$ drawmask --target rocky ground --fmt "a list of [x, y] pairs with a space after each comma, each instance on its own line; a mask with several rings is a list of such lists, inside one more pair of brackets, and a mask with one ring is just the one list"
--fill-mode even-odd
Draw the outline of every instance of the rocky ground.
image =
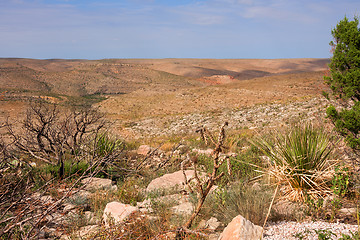
[[175, 116], [167, 116], [160, 118], [149, 118], [137, 121], [132, 121], [128, 126], [123, 129], [127, 136], [132, 136], [135, 138], [139, 138], [193, 134], [200, 127], [205, 126], [209, 129], [214, 130], [226, 121], [229, 122], [229, 129], [272, 129], [301, 121], [310, 121], [315, 123], [324, 119], [326, 107], [331, 103], [323, 97], [320, 96], [316, 97], [309, 97], [292, 101], [263, 104], [256, 105], [252, 107], [248, 107], [239, 109], [225, 110], [221, 112], [215, 112], [197, 113]]
[[[95, 234], [101, 228], [101, 222], [105, 222], [105, 226], [109, 224], [110, 219], [116, 223], [121, 223], [131, 214], [138, 212], [144, 217], [151, 217], [154, 212], [153, 207], [153, 203], [162, 202], [167, 204], [171, 203], [170, 211], [175, 215], [184, 216], [188, 217], [192, 212], [194, 208], [194, 204], [188, 195], [184, 193], [188, 190], [185, 185], [182, 171], [178, 171], [155, 179], [148, 185], [145, 191], [152, 196], [133, 206], [116, 201], [111, 202], [106, 205], [102, 217], [97, 216], [91, 211], [79, 212], [79, 199], [89, 199], [98, 191], [117, 191], [117, 187], [109, 179], [89, 178], [82, 181], [86, 185], [85, 189], [78, 192], [62, 205], [61, 212], [48, 216], [53, 223], [54, 229], [45, 228], [40, 235], [41, 238], [49, 238], [61, 236], [61, 239], [86, 239]], [[338, 239], [345, 234], [350, 235], [358, 230], [358, 226], [336, 222], [332, 223], [320, 221], [314, 221], [294, 222], [290, 221], [272, 222], [267, 223], [263, 232], [261, 227], [253, 224], [239, 215], [239, 216], [226, 226], [215, 218], [204, 219], [198, 224], [197, 231], [203, 232], [207, 232], [208, 239], [230, 239], [227, 237], [237, 235], [239, 239], [258, 239], [257, 236], [263, 234], [265, 240], [298, 239]], [[76, 219], [83, 221], [85, 225], [78, 230], [69, 235], [63, 235], [55, 229], [56, 224], [68, 223]], [[162, 196], [151, 195], [150, 193], [160, 191], [170, 192]], [[42, 196], [41, 200], [50, 203], [54, 200], [49, 196]], [[187, 170], [185, 173], [189, 179], [195, 173], [191, 170]], [[164, 233], [164, 239], [172, 239], [173, 235]], [[320, 234], [331, 237], [332, 238], [319, 238]], [[174, 193], [174, 191], [183, 193]], [[242, 229], [239, 233], [238, 229]]]

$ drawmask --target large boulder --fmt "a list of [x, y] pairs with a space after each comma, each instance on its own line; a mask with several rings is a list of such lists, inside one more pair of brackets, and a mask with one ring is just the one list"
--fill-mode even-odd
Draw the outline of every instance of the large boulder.
[[262, 239], [263, 229], [262, 227], [255, 225], [240, 215], [239, 215], [233, 219], [224, 230], [220, 236], [218, 240], [257, 240]]
[[119, 202], [111, 202], [106, 205], [103, 216], [103, 219], [106, 225], [109, 225], [110, 221], [113, 220], [115, 224], [121, 222], [132, 213], [138, 210], [138, 208], [127, 204], [123, 204]]
[[[182, 171], [181, 170], [176, 172], [164, 175], [151, 181], [146, 190], [148, 192], [160, 190], [182, 190], [185, 183], [185, 179]], [[194, 170], [186, 170], [185, 172], [188, 180], [194, 176]]]

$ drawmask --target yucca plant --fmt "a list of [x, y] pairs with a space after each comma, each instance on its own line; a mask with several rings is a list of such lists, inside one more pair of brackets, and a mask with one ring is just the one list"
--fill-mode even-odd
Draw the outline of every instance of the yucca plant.
[[98, 155], [103, 156], [109, 155], [113, 153], [113, 152], [122, 148], [124, 143], [121, 140], [110, 137], [107, 133], [103, 133], [98, 136], [96, 144], [96, 151]]
[[303, 126], [294, 126], [285, 134], [278, 133], [268, 139], [262, 138], [253, 141], [253, 144], [259, 148], [269, 159], [269, 168], [260, 170], [264, 174], [268, 175], [275, 183], [280, 185], [285, 197], [293, 201], [304, 200], [307, 195], [314, 198], [331, 193], [328, 183], [332, 176], [334, 163], [329, 160], [333, 147], [330, 134], [320, 128], [316, 128], [310, 124], [306, 124]]

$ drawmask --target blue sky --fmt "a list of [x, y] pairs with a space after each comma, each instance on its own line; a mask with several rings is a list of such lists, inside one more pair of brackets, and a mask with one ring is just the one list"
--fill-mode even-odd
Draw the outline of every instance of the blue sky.
[[331, 30], [346, 15], [351, 19], [360, 13], [360, 0], [193, 0], [83, 0], [0, 0], [0, 57], [53, 58], [101, 59], [106, 58], [301, 58], [305, 57], [326, 58], [331, 56], [329, 43], [332, 39]]

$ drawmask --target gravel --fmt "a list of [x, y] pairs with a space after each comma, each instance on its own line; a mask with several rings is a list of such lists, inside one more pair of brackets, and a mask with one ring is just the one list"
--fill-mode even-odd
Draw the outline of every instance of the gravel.
[[[341, 238], [343, 234], [351, 235], [351, 232], [354, 233], [358, 230], [358, 225], [353, 225], [341, 223], [331, 223], [319, 221], [315, 222], [301, 222], [303, 223], [295, 222], [287, 222], [283, 221], [285, 222], [269, 223], [265, 228], [264, 235], [263, 239], [268, 240], [281, 240], [288, 239], [286, 240], [299, 239], [313, 240], [322, 239], [337, 239]], [[321, 230], [323, 233], [331, 235], [331, 238], [318, 238], [316, 231]], [[300, 237], [303, 236], [303, 238]]]

